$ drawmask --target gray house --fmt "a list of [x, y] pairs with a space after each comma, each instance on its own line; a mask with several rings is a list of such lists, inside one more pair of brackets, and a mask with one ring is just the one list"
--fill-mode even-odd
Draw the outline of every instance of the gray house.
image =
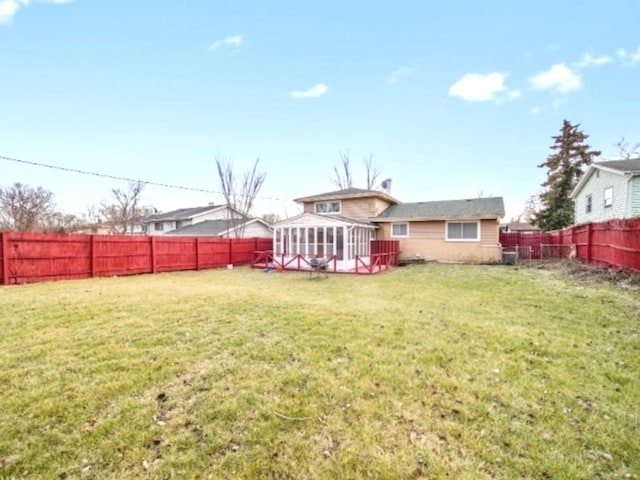
[[205, 207], [185, 208], [164, 213], [154, 214], [143, 219], [148, 235], [197, 236], [246, 238], [257, 237], [272, 237], [271, 228], [263, 219], [247, 217], [229, 205], [210, 205]]
[[640, 159], [619, 160], [599, 162], [591, 164], [571, 194], [575, 202], [575, 224], [593, 223], [616, 219], [630, 218], [640, 216]]

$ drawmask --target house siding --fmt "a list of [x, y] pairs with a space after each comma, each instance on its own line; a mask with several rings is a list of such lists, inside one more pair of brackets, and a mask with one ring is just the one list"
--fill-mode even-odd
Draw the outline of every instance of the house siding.
[[258, 222], [256, 222], [246, 226], [243, 233], [243, 238], [259, 237], [263, 237], [268, 238], [272, 236], [271, 230], [264, 225]]
[[[615, 174], [604, 170], [596, 169], [591, 175], [576, 197], [575, 202], [575, 223], [580, 224], [592, 222], [594, 223], [604, 221], [611, 219], [624, 218], [629, 216], [627, 193], [630, 186], [627, 176]], [[604, 208], [604, 190], [611, 185], [613, 188], [613, 206]], [[588, 195], [592, 195], [592, 209], [590, 213], [586, 212], [587, 199]]]
[[393, 238], [390, 233], [391, 224], [385, 223], [381, 225], [380, 234], [378, 238], [398, 240], [400, 245], [400, 259], [417, 258], [424, 258], [429, 260], [446, 261], [456, 261], [473, 263], [484, 262], [496, 262], [500, 260], [499, 227], [497, 220], [493, 219], [489, 219], [480, 221], [480, 241], [466, 242], [446, 241], [445, 236], [446, 221], [431, 221], [409, 222], [409, 238]]
[[629, 190], [628, 199], [629, 197], [628, 217], [635, 217], [640, 216], [640, 176], [634, 176], [629, 183]]
[[[338, 215], [348, 218], [362, 221], [366, 221], [371, 217], [377, 216], [389, 206], [387, 202], [381, 199], [368, 197], [369, 198], [340, 199], [341, 205], [341, 211]], [[303, 205], [303, 213], [315, 213], [315, 202], [308, 202]]]

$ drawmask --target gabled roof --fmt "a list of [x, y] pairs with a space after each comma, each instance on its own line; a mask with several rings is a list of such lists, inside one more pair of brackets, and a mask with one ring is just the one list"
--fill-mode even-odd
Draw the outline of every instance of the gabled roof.
[[313, 195], [294, 199], [295, 202], [299, 203], [303, 203], [328, 200], [337, 200], [355, 198], [378, 198], [392, 204], [396, 204], [400, 202], [386, 193], [381, 191], [356, 188], [350, 188]]
[[625, 174], [631, 173], [632, 174], [640, 174], [640, 158], [632, 159], [618, 160], [598, 162], [591, 165], [595, 167], [602, 167], [608, 169], [615, 170]]
[[615, 160], [592, 163], [587, 170], [571, 193], [571, 198], [575, 198], [596, 170], [600, 170], [623, 176], [627, 176], [631, 177], [640, 176], [640, 158], [635, 159]]
[[245, 227], [256, 222], [264, 224], [266, 227], [271, 228], [268, 224], [259, 218], [250, 219], [246, 217], [243, 219], [237, 219], [229, 220], [225, 219], [219, 220], [208, 220], [175, 229], [166, 233], [165, 235], [192, 236], [219, 236], [228, 232], [235, 230], [244, 225]]
[[504, 216], [505, 212], [503, 197], [484, 198], [406, 203], [402, 203], [390, 206], [378, 216], [370, 219], [375, 222], [383, 222], [403, 220], [434, 220], [457, 219], [479, 219], [498, 218]]
[[322, 215], [311, 213], [303, 213], [296, 216], [288, 218], [278, 222], [274, 225], [279, 227], [286, 226], [316, 226], [320, 227], [327, 226], [359, 226], [371, 228], [377, 228], [369, 222], [356, 220], [336, 215]]
[[220, 209], [226, 207], [226, 205], [208, 205], [210, 206], [203, 207], [183, 208], [164, 213], [155, 214], [149, 216], [144, 219], [145, 222], [166, 221], [175, 221], [186, 220], [203, 213]]

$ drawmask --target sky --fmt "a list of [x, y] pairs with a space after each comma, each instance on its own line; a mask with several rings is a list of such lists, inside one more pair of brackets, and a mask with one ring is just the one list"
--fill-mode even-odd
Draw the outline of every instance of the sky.
[[[618, 141], [640, 142], [640, 2], [636, 0], [535, 1], [483, 0], [306, 1], [258, 0], [163, 2], [144, 0], [0, 0], [0, 188], [19, 182], [52, 191], [59, 210], [78, 215], [110, 198], [111, 188], [127, 189], [126, 178], [186, 188], [171, 188], [147, 184], [141, 200], [161, 211], [223, 203], [215, 159], [230, 161], [239, 175], [249, 170], [255, 161], [267, 175], [253, 213], [286, 216], [300, 211], [292, 199], [336, 189], [330, 178], [343, 153], [350, 157], [355, 187], [366, 188], [363, 159], [371, 157], [383, 180], [391, 178], [391, 195], [404, 202], [502, 196], [510, 219], [522, 211], [528, 196], [539, 193], [547, 172], [540, 167], [565, 119], [580, 126], [592, 148], [603, 151], [601, 160], [618, 158]], [[79, 170], [105, 176], [79, 174], [68, 170]]]

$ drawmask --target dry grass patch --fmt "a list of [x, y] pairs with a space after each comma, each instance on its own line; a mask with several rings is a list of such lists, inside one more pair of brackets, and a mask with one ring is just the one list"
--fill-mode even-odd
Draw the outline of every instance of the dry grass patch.
[[335, 276], [317, 281], [298, 273], [271, 274], [249, 269], [219, 270], [17, 286], [0, 290], [0, 319], [4, 333], [0, 340], [0, 478], [499, 478], [627, 478], [640, 470], [640, 346], [637, 295], [608, 286], [577, 284], [546, 270], [440, 265], [405, 267], [372, 277]]

